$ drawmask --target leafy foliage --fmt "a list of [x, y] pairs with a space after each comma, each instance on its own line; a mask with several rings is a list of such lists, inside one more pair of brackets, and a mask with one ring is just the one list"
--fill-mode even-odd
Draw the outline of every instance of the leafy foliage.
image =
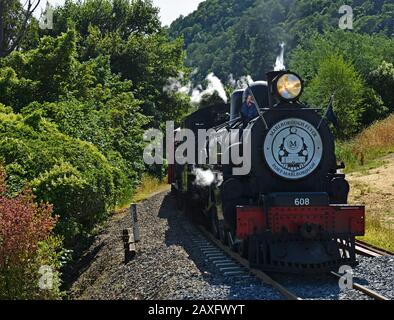
[[[29, 182], [40, 199], [53, 203], [55, 213], [60, 215], [60, 223], [67, 222], [71, 216], [74, 222], [78, 223], [80, 231], [89, 232], [94, 224], [103, 220], [109, 209], [113, 207], [126, 196], [130, 181], [120, 167], [115, 167], [93, 144], [70, 137], [59, 132], [53, 124], [42, 118], [38, 111], [25, 117], [13, 114], [0, 114], [0, 158], [10, 176], [11, 190], [18, 190], [19, 186]], [[64, 234], [68, 242], [76, 235]]]
[[[60, 293], [59, 288], [60, 284], [59, 275], [59, 269], [61, 265], [61, 238], [53, 236], [53, 229], [56, 223], [56, 217], [52, 217], [52, 206], [45, 204], [37, 204], [34, 202], [35, 198], [31, 192], [27, 188], [13, 199], [6, 195], [5, 177], [4, 170], [0, 167], [0, 299], [19, 299], [34, 298], [38, 299], [49, 298], [60, 298]], [[40, 267], [45, 265], [52, 268], [53, 275], [52, 282], [53, 287], [51, 291], [44, 291], [40, 290], [39, 285], [40, 275], [39, 271]]]
[[[329, 1], [313, 0], [250, 0], [244, 1], [208, 0], [199, 5], [199, 9], [187, 17], [182, 17], [173, 22], [168, 33], [173, 37], [184, 36], [187, 53], [187, 65], [198, 68], [198, 81], [202, 80], [206, 74], [213, 72], [225, 81], [231, 73], [237, 78], [248, 74], [257, 79], [264, 78], [266, 72], [271, 70], [281, 42], [286, 42], [287, 53], [305, 42], [312, 34], [338, 30], [338, 23], [341, 16], [339, 9], [344, 3], [340, 0]], [[353, 8], [354, 18], [354, 32], [349, 33], [349, 37], [355, 33], [359, 34], [384, 35], [391, 37], [394, 33], [394, 5], [391, 0], [369, 1], [352, 0], [345, 3]], [[379, 45], [376, 49], [380, 51]]]
[[305, 99], [312, 105], [318, 105], [323, 101], [328, 101], [333, 92], [335, 92], [334, 109], [338, 116], [339, 124], [341, 128], [341, 138], [355, 133], [359, 130], [360, 118], [364, 110], [364, 104], [362, 100], [363, 94], [363, 82], [352, 65], [345, 62], [343, 58], [339, 55], [334, 54], [323, 60], [316, 75], [311, 81], [304, 95]]
[[61, 216], [56, 228], [57, 232], [65, 236], [65, 245], [73, 245], [82, 236], [88, 236], [97, 223], [104, 221], [110, 210], [131, 198], [142, 173], [146, 170], [142, 159], [144, 130], [149, 127], [160, 127], [166, 119], [179, 121], [190, 106], [188, 98], [183, 95], [162, 91], [167, 79], [187, 70], [183, 65], [183, 42], [179, 39], [171, 41], [162, 29], [157, 15], [158, 11], [150, 1], [106, 0], [90, 0], [82, 2], [66, 1], [65, 5], [55, 11], [54, 30], [37, 30], [35, 20], [31, 24], [23, 48], [0, 60], [0, 158], [6, 169], [9, 194], [16, 195], [26, 183], [30, 185], [38, 199], [53, 203], [55, 213]]
[[163, 92], [163, 88], [170, 77], [175, 77], [181, 72], [189, 72], [184, 66], [183, 40], [179, 39], [170, 40], [160, 25], [158, 14], [158, 9], [153, 6], [151, 1], [137, 0], [133, 1], [125, 0], [90, 0], [80, 3], [66, 1], [65, 5], [54, 12], [55, 28], [53, 32], [56, 36], [67, 31], [71, 20], [79, 36], [78, 54], [80, 61], [87, 61], [103, 56], [109, 57], [111, 73], [120, 75], [122, 80], [129, 80], [132, 84], [132, 91], [135, 97], [142, 101], [142, 109], [145, 115], [152, 116], [151, 122], [153, 126], [158, 127], [165, 121], [170, 120], [180, 121], [182, 117], [190, 109], [190, 104], [180, 95]]
[[385, 104], [390, 107], [390, 112], [394, 112], [394, 90], [393, 92], [394, 84], [394, 68], [393, 63], [389, 63], [384, 60], [381, 65], [376, 69], [369, 74], [368, 81], [375, 90], [379, 92]]
[[[323, 102], [328, 101], [327, 95], [333, 94], [337, 88], [341, 91], [347, 90], [355, 95], [347, 94], [343, 96], [337, 95], [336, 105], [342, 104], [343, 108], [352, 110], [353, 116], [345, 114], [338, 110], [343, 131], [342, 137], [355, 133], [377, 120], [382, 119], [388, 116], [392, 103], [389, 98], [390, 94], [384, 85], [390, 83], [389, 77], [384, 80], [378, 76], [382, 71], [387, 77], [389, 73], [386, 65], [384, 73], [380, 67], [384, 61], [394, 61], [394, 41], [383, 35], [373, 36], [337, 31], [323, 34], [315, 34], [307, 39], [292, 52], [290, 63], [291, 68], [299, 73], [307, 82], [306, 101], [321, 107]], [[355, 94], [352, 80], [341, 82], [342, 77], [340, 75], [338, 82], [331, 78], [332, 86], [326, 87], [328, 79], [323, 79], [325, 75], [320, 73], [320, 68], [334, 68], [346, 64], [351, 71], [362, 82]], [[337, 57], [336, 61], [332, 61], [332, 57]], [[327, 62], [332, 65], [324, 66]], [[328, 94], [327, 89], [333, 90]], [[322, 98], [320, 102], [317, 97]], [[355, 100], [360, 101], [355, 104]]]
[[324, 108], [331, 95], [337, 91], [334, 107], [340, 118], [341, 131], [337, 136], [343, 138], [354, 134], [375, 121], [388, 116], [393, 110], [392, 87], [392, 65], [394, 61], [393, 21], [394, 5], [391, 0], [369, 1], [347, 1], [346, 5], [352, 6], [354, 18], [354, 30], [341, 30], [338, 23], [343, 14], [338, 11], [344, 5], [343, 1], [300, 0], [284, 0], [240, 1], [208, 0], [200, 5], [198, 10], [186, 17], [181, 17], [172, 24], [168, 33], [173, 37], [184, 36], [187, 53], [187, 65], [198, 69], [195, 80], [200, 83], [207, 73], [213, 72], [226, 82], [231, 73], [236, 79], [249, 74], [255, 79], [264, 79], [266, 72], [272, 70], [281, 42], [286, 42], [286, 66], [303, 76], [307, 87], [304, 98], [307, 103]]
[[[60, 281], [57, 274], [53, 291], [37, 293], [38, 270], [40, 265], [49, 265], [58, 270], [62, 256], [58, 250], [62, 246], [74, 248], [92, 234], [98, 224], [103, 223], [112, 209], [131, 200], [142, 175], [146, 170], [142, 156], [144, 147], [143, 132], [150, 127], [161, 127], [168, 120], [180, 121], [190, 107], [189, 98], [182, 94], [164, 91], [168, 78], [190, 71], [184, 66], [183, 40], [179, 39], [170, 40], [160, 24], [157, 10], [149, 0], [103, 0], [67, 1], [64, 6], [55, 9], [54, 30], [39, 30], [36, 19], [30, 20], [17, 50], [0, 58], [0, 159], [8, 178], [0, 183], [0, 298], [51, 298], [60, 296], [59, 287]], [[20, 15], [24, 13], [18, 1], [12, 0], [0, 14], [0, 27], [15, 22], [15, 27], [5, 36], [14, 38], [23, 23]], [[34, 205], [34, 200], [53, 204], [53, 212], [59, 219], [51, 219], [52, 206]], [[148, 169], [162, 179], [164, 166]], [[20, 193], [27, 185], [31, 188], [31, 192]], [[33, 247], [26, 247], [28, 238]], [[25, 276], [32, 280], [23, 283]]]

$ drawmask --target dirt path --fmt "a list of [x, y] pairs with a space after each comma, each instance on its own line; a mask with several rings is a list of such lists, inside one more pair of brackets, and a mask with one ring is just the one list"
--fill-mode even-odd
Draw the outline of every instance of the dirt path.
[[385, 224], [394, 227], [394, 154], [386, 159], [386, 163], [381, 167], [363, 172], [358, 172], [347, 175], [347, 177], [351, 185], [351, 190], [349, 202], [352, 203], [366, 204], [367, 214], [377, 215], [383, 219]]

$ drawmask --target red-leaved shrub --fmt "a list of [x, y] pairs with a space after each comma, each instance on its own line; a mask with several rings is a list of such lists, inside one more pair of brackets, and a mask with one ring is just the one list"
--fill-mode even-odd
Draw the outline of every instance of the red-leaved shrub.
[[5, 298], [31, 298], [40, 297], [40, 294], [34, 294], [31, 292], [39, 292], [38, 283], [39, 274], [38, 272], [40, 262], [38, 258], [40, 245], [52, 236], [52, 231], [58, 218], [52, 216], [52, 206], [47, 204], [38, 204], [34, 202], [35, 198], [31, 191], [26, 189], [13, 199], [6, 195], [5, 172], [0, 166], [0, 297]]

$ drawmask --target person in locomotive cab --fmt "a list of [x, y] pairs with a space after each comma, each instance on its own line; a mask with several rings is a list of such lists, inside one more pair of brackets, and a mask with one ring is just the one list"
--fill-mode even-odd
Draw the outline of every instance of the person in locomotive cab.
[[245, 125], [246, 125], [252, 120], [257, 117], [258, 117], [258, 113], [257, 109], [253, 96], [250, 91], [247, 91], [245, 100], [242, 106], [241, 111], [241, 117]]

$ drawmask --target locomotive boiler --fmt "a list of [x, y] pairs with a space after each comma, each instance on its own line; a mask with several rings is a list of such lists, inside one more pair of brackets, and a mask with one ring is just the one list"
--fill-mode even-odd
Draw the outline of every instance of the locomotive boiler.
[[[185, 164], [175, 164], [169, 166], [169, 181], [176, 196], [178, 205], [194, 220], [207, 226], [213, 234], [249, 260], [251, 266], [269, 271], [292, 272], [326, 272], [344, 265], [353, 266], [357, 264], [355, 252], [355, 237], [364, 235], [365, 206], [348, 204], [349, 185], [342, 171], [344, 164], [338, 165], [335, 153], [335, 141], [325, 114], [300, 102], [304, 83], [298, 75], [289, 71], [274, 71], [267, 73], [267, 81], [253, 82], [248, 88], [234, 91], [230, 105], [220, 104], [201, 109], [184, 119], [183, 128], [190, 129], [197, 137], [200, 130], [212, 130], [225, 136], [228, 143], [225, 151], [221, 146], [213, 148], [207, 138], [207, 154], [214, 152], [218, 155], [217, 163], [199, 164], [200, 149], [194, 150], [195, 160]], [[232, 155], [232, 149], [247, 143], [250, 151], [248, 173], [240, 175], [234, 173], [239, 164], [234, 162], [231, 155], [227, 163], [222, 162], [225, 153]], [[245, 121], [240, 114], [246, 94], [252, 94], [259, 115], [250, 121]]]

